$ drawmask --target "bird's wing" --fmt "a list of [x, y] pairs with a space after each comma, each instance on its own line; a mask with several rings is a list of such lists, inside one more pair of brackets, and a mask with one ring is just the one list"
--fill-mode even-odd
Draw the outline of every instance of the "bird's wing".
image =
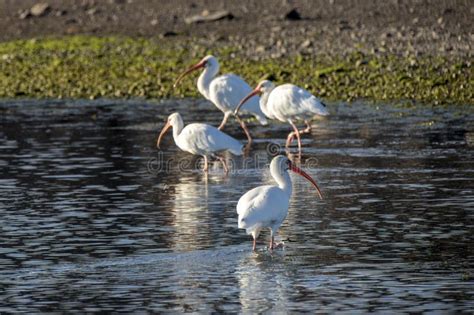
[[[252, 88], [239, 76], [232, 74], [226, 74], [213, 79], [210, 86], [210, 98], [213, 103], [225, 112], [234, 110], [242, 99], [250, 93], [252, 92]], [[259, 105], [259, 97], [253, 97], [241, 107], [243, 112], [249, 112], [253, 114], [258, 114], [264, 117]], [[223, 109], [219, 106], [226, 107]]]
[[196, 151], [209, 153], [227, 150], [231, 151], [233, 154], [240, 155], [242, 152], [242, 144], [237, 140], [214, 127], [206, 124], [198, 123], [194, 123], [186, 126], [181, 132], [180, 136], [188, 140], [188, 145], [193, 147]]
[[325, 105], [318, 99], [308, 91], [292, 84], [285, 84], [277, 87], [272, 91], [269, 98], [269, 102], [272, 106], [271, 110], [279, 117], [288, 119], [288, 117], [302, 117], [310, 115], [329, 115]]
[[265, 227], [265, 226], [274, 225], [273, 221], [280, 222], [284, 220], [289, 203], [289, 199], [279, 187], [275, 186], [267, 185], [255, 188], [249, 191], [240, 198], [237, 207], [237, 211], [239, 218], [239, 227], [249, 229], [257, 225]]

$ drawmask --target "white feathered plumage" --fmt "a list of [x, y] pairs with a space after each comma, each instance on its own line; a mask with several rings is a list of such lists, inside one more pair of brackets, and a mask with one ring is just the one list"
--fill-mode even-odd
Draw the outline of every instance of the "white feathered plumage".
[[[214, 105], [224, 113], [224, 117], [218, 129], [223, 129], [230, 115], [232, 115], [240, 100], [253, 90], [241, 77], [234, 74], [228, 74], [217, 76], [219, 69], [219, 64], [216, 58], [212, 55], [208, 55], [199, 62], [181, 74], [175, 82], [175, 86], [179, 83], [184, 76], [198, 69], [204, 68], [198, 79], [197, 84], [199, 92], [207, 99], [211, 101]], [[266, 125], [267, 121], [259, 105], [259, 99], [257, 98], [250, 102], [242, 109], [244, 113], [252, 114], [262, 125]], [[244, 122], [237, 117], [237, 118], [248, 138], [249, 142], [252, 140], [246, 127]]]
[[[286, 144], [287, 148], [291, 143], [296, 134], [299, 149], [301, 152], [301, 146], [300, 133], [311, 133], [311, 127], [310, 121], [315, 115], [325, 116], [329, 114], [326, 105], [308, 91], [302, 88], [292, 84], [284, 84], [276, 87], [271, 81], [265, 80], [260, 82], [254, 90], [241, 100], [234, 113], [237, 115], [241, 106], [252, 100], [254, 95], [261, 93], [260, 102], [260, 107], [263, 112], [268, 118], [290, 123], [294, 130], [288, 135]], [[304, 120], [306, 124], [306, 129], [299, 131], [295, 125], [297, 120]]]
[[223, 164], [225, 171], [228, 172], [228, 169], [224, 159], [217, 154], [224, 151], [228, 151], [235, 155], [242, 155], [243, 146], [239, 141], [214, 127], [203, 123], [193, 123], [185, 126], [181, 116], [179, 113], [173, 113], [168, 117], [167, 122], [160, 134], [157, 141], [158, 149], [162, 138], [169, 128], [173, 127], [173, 138], [176, 144], [181, 150], [197, 155], [203, 156], [205, 161], [204, 171], [207, 171], [208, 157], [217, 157]]
[[287, 158], [283, 156], [276, 156], [272, 161], [270, 165], [270, 171], [272, 176], [278, 185], [266, 185], [257, 187], [245, 193], [239, 200], [237, 205], [238, 221], [238, 227], [246, 230], [247, 234], [253, 235], [253, 250], [256, 250], [256, 241], [262, 229], [269, 228], [271, 232], [270, 250], [274, 248], [274, 236], [285, 219], [288, 213], [289, 202], [292, 192], [292, 183], [288, 171], [289, 170], [293, 171], [308, 179], [316, 188], [321, 199], [322, 195], [317, 183], [306, 173], [297, 167]]

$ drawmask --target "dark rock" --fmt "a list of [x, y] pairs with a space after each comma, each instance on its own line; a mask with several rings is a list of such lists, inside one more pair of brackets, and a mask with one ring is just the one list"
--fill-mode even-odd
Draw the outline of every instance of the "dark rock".
[[455, 12], [454, 9], [450, 8], [446, 8], [443, 13], [444, 15], [451, 14]]
[[339, 29], [340, 32], [348, 30], [352, 30], [352, 27], [347, 25], [343, 25], [345, 26], [340, 26]]
[[73, 18], [70, 18], [66, 20], [65, 23], [66, 24], [74, 24], [78, 23], [77, 19]]
[[167, 31], [162, 34], [160, 35], [163, 37], [171, 37], [176, 36], [179, 34], [173, 31]]
[[296, 20], [301, 20], [302, 18], [300, 14], [297, 10], [298, 9], [294, 8], [292, 10], [285, 14], [284, 19], [289, 20], [295, 21]]
[[208, 11], [203, 11], [201, 15], [197, 15], [185, 18], [185, 23], [189, 24], [198, 23], [211, 22], [220, 20], [227, 19], [229, 20], [234, 18], [234, 15], [228, 11], [217, 11], [213, 13], [211, 13]]

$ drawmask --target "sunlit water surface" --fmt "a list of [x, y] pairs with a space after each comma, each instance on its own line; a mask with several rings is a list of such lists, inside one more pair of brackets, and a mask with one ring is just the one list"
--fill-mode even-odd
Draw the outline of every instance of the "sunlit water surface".
[[[469, 108], [436, 109], [422, 108], [400, 109], [389, 105], [331, 104], [331, 118], [315, 121], [312, 135], [304, 136], [301, 166], [319, 181], [326, 198], [321, 202], [309, 183], [300, 177], [292, 175], [294, 191], [288, 216], [278, 235], [285, 243], [284, 249], [270, 252], [266, 249], [269, 233], [262, 233], [256, 254], [251, 251], [251, 238], [237, 227], [236, 202], [244, 192], [258, 185], [272, 182], [267, 166], [278, 146], [284, 144], [289, 125], [279, 124], [263, 127], [248, 123], [256, 141], [248, 157], [228, 158], [234, 171], [226, 177], [217, 162], [207, 176], [194, 168], [201, 160], [178, 150], [168, 134], [160, 153], [155, 147], [157, 134], [169, 113], [180, 110], [186, 122], [206, 121], [217, 126], [223, 116], [204, 101], [185, 100], [160, 103], [104, 101], [83, 102], [59, 101], [2, 101], [0, 110], [0, 312], [15, 311], [171, 311], [231, 312], [296, 311], [323, 312], [343, 311], [471, 312], [474, 307], [474, 223], [474, 114]], [[240, 139], [245, 138], [232, 120], [225, 130]]]

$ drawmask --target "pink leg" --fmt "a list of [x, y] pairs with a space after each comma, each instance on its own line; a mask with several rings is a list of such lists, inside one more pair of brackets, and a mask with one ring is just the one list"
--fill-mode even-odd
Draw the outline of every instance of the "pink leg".
[[288, 143], [287, 148], [292, 143], [295, 137], [295, 133], [294, 132], [290, 132], [289, 136], [288, 134], [287, 143]]
[[229, 171], [226, 163], [224, 158], [223, 158], [219, 156], [217, 156], [217, 157], [222, 164], [223, 164], [223, 169], [224, 167], [225, 174], [228, 174]]
[[220, 130], [222, 130], [224, 127], [231, 113], [226, 113], [225, 112], [224, 117], [221, 123], [218, 128]]
[[207, 156], [204, 156], [204, 166], [203, 170], [204, 172], [208, 172], [208, 161]]
[[298, 145], [299, 153], [301, 153], [301, 141], [300, 134], [298, 129], [295, 125], [290, 119], [289, 122], [292, 126], [296, 135], [298, 141]]
[[250, 152], [251, 147], [251, 143], [247, 143], [244, 147], [243, 154], [244, 157], [248, 157]]
[[[312, 127], [310, 121], [306, 120], [305, 119], [306, 128], [299, 131], [301, 135], [302, 134], [311, 133]], [[287, 143], [291, 144], [291, 143], [294, 139], [294, 137], [295, 135], [293, 131], [288, 137], [291, 139], [288, 140], [287, 138]], [[291, 138], [290, 137], [291, 134]]]
[[256, 251], [256, 238], [253, 238], [253, 251]]
[[237, 115], [235, 116], [237, 121], [239, 122], [247, 137], [249, 145], [252, 141], [252, 139], [248, 130], [248, 129], [245, 124], [243, 120], [241, 120]]
[[290, 145], [294, 137], [294, 132], [290, 132], [287, 137], [286, 144], [287, 149]]
[[307, 133], [311, 133], [312, 128], [311, 123], [310, 121], [306, 120], [305, 119], [306, 128], [303, 130], [299, 132], [304, 134]]
[[282, 243], [276, 243], [274, 239], [274, 232], [272, 228], [271, 230], [271, 237], [270, 246], [270, 250], [276, 249], [282, 247], [283, 247], [284, 243], [280, 242]]

